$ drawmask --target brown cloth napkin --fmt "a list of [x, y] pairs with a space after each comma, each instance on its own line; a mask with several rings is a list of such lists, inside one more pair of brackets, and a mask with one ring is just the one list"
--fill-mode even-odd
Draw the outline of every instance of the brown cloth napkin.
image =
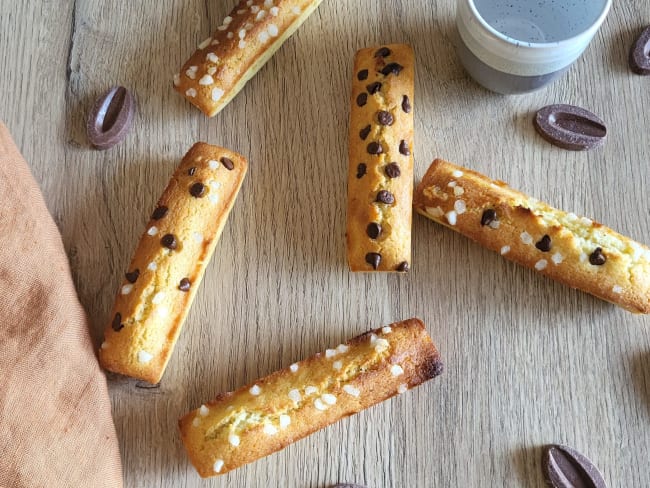
[[105, 377], [98, 364], [90, 336], [86, 315], [78, 300], [60, 235], [34, 179], [4, 125], [0, 122], [0, 294], [0, 487], [122, 487], [122, 475], [118, 444], [111, 412]]

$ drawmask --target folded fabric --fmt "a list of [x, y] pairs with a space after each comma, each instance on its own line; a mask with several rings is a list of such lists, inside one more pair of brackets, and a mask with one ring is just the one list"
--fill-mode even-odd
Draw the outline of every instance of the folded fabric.
[[112, 418], [105, 377], [98, 364], [89, 333], [87, 318], [78, 300], [60, 235], [34, 179], [4, 125], [0, 121], [0, 234], [2, 238], [0, 249], [0, 486], [4, 488], [23, 487], [122, 487], [122, 474], [117, 438]]

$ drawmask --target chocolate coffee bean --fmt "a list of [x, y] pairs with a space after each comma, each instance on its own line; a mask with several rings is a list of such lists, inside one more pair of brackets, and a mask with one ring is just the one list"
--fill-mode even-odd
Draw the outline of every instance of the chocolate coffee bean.
[[135, 99], [127, 89], [119, 85], [110, 89], [97, 99], [89, 115], [86, 126], [88, 138], [93, 147], [100, 150], [105, 150], [110, 148], [124, 140], [131, 128], [136, 108]]
[[629, 62], [630, 67], [634, 73], [645, 76], [650, 75], [650, 26], [645, 28], [645, 29], [634, 43], [630, 51]]
[[570, 447], [561, 445], [551, 445], [546, 448], [543, 455], [543, 468], [545, 477], [549, 485], [555, 488], [608, 488], [602, 475], [596, 466], [586, 457]]
[[569, 105], [557, 104], [547, 106], [539, 110], [534, 116], [534, 125], [538, 133], [546, 140], [552, 144], [564, 149], [577, 151], [593, 149], [604, 144], [607, 134], [607, 129], [604, 122], [596, 115], [582, 108]]

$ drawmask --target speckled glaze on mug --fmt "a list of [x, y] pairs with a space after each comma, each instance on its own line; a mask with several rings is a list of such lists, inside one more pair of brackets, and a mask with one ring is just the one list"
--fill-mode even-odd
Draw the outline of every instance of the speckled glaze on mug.
[[483, 86], [493, 91], [504, 94], [524, 93], [542, 88], [564, 74], [586, 48], [604, 20], [611, 6], [611, 0], [457, 0], [456, 24], [459, 36], [457, 51], [463, 65], [470, 75]]

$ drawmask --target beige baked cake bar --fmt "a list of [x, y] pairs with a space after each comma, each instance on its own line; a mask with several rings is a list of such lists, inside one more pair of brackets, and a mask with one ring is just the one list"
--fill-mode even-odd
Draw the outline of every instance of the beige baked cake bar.
[[153, 212], [118, 291], [99, 354], [101, 366], [111, 371], [154, 383], [160, 382], [187, 314], [247, 171], [247, 160], [233, 151], [203, 143], [196, 143], [188, 152], [177, 169]]
[[180, 419], [179, 424], [183, 443], [195, 468], [202, 477], [220, 475], [279, 450], [296, 441], [339, 420], [401, 393], [441, 374], [443, 369], [439, 354], [420, 320], [412, 319], [368, 332], [349, 341], [249, 384], [233, 392], [222, 393], [214, 400], [201, 406]]
[[355, 57], [352, 86], [349, 147], [347, 231], [347, 253], [350, 270], [356, 272], [409, 272], [411, 265], [411, 240], [413, 177], [414, 119], [413, 109], [415, 60], [412, 47], [402, 44], [390, 44], [360, 50]]
[[225, 107], [257, 72], [320, 4], [322, 0], [241, 0], [225, 18], [214, 34], [203, 41], [195, 52], [174, 77], [174, 85], [176, 90], [208, 116], [212, 117]]
[[417, 212], [472, 239], [506, 258], [574, 288], [579, 289], [636, 313], [650, 313], [650, 249], [591, 219], [559, 210], [474, 171], [438, 159], [434, 161], [415, 192], [414, 207]]

